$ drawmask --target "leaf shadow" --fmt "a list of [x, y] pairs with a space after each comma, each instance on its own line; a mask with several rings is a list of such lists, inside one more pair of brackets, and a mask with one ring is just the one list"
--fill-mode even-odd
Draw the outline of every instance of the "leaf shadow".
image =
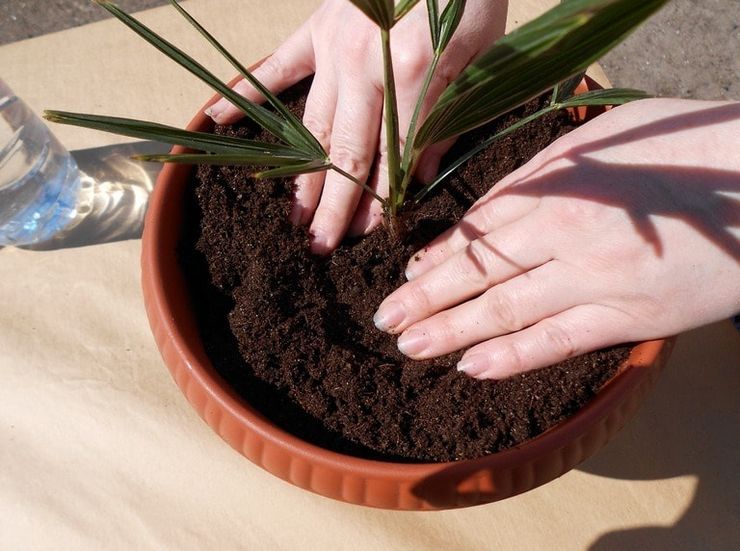
[[45, 251], [79, 247], [141, 238], [148, 199], [162, 165], [155, 163], [145, 163], [132, 160], [133, 155], [164, 153], [171, 149], [168, 145], [150, 141], [135, 142], [74, 151], [72, 155], [83, 173], [78, 201], [78, 214], [68, 228], [50, 240], [21, 248], [37, 251]]

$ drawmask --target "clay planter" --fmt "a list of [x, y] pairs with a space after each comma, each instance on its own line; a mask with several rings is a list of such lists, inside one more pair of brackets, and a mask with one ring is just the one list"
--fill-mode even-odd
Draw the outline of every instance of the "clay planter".
[[[292, 484], [325, 496], [351, 503], [393, 509], [417, 510], [440, 509], [477, 505], [503, 499], [529, 490], [561, 476], [603, 447], [634, 413], [656, 379], [670, 352], [672, 340], [652, 341], [635, 346], [626, 362], [593, 400], [574, 415], [537, 437], [517, 447], [477, 459], [446, 463], [398, 463], [367, 460], [330, 451], [305, 442], [278, 428], [236, 394], [214, 369], [204, 350], [176, 252], [183, 228], [184, 193], [193, 169], [189, 166], [169, 164], [163, 168], [151, 198], [143, 238], [142, 265], [142, 283], [147, 314], [159, 349], [176, 383], [199, 414], [224, 440], [254, 463]], [[188, 126], [189, 130], [210, 131], [214, 125], [201, 109]]]

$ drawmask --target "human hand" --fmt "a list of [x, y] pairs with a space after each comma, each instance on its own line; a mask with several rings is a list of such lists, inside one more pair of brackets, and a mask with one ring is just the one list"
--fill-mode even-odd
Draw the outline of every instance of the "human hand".
[[[381, 127], [383, 108], [383, 72], [379, 30], [363, 13], [347, 0], [326, 0], [305, 24], [255, 70], [254, 75], [269, 89], [278, 93], [315, 72], [315, 77], [307, 99], [303, 122], [330, 154], [333, 163], [364, 182], [368, 179], [379, 148], [377, 168], [368, 184], [384, 197], [388, 197], [385, 132]], [[381, 222], [382, 206], [359, 187], [334, 171], [299, 176], [296, 180], [291, 219], [296, 224], [310, 224], [313, 251], [321, 254], [330, 252], [337, 246], [346, 232], [357, 235], [368, 232]], [[450, 81], [454, 79], [469, 62], [503, 34], [508, 2], [504, 0], [468, 0], [464, 16], [439, 65], [422, 112], [422, 118]], [[428, 66], [433, 55], [425, 3], [421, 2], [393, 28], [391, 35], [395, 78], [397, 87], [400, 133], [404, 138]], [[239, 119], [243, 113], [223, 98], [211, 108], [210, 114], [217, 123], [228, 124]], [[438, 146], [427, 151], [416, 172], [423, 178], [432, 179], [445, 148]], [[254, 101], [264, 100], [245, 80], [234, 86], [239, 93]]]
[[556, 141], [522, 168], [509, 175], [473, 206], [460, 222], [411, 258], [406, 273], [410, 281], [386, 298], [374, 316], [378, 328], [399, 335], [399, 350], [416, 359], [425, 359], [469, 347], [457, 368], [476, 378], [499, 378], [552, 364], [572, 356], [614, 344], [665, 337], [730, 316], [740, 311], [740, 147], [740, 104], [666, 99], [637, 101], [614, 109]]

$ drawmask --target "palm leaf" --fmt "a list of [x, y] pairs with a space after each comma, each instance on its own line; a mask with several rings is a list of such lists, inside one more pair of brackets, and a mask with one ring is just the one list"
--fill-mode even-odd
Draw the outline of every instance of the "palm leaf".
[[439, 40], [434, 49], [442, 52], [446, 49], [459, 24], [464, 12], [466, 0], [450, 0], [443, 12], [440, 18], [439, 29]]
[[362, 11], [374, 22], [382, 29], [389, 30], [393, 27], [396, 19], [395, 14], [395, 6], [393, 0], [349, 0]]
[[303, 162], [314, 159], [299, 151], [286, 146], [203, 132], [194, 132], [152, 122], [125, 118], [55, 111], [44, 111], [44, 118], [52, 122], [71, 125], [114, 133], [131, 137], [157, 141], [173, 145], [179, 145], [212, 153], [243, 153], [267, 155], [275, 157], [291, 158], [298, 162]]
[[633, 101], [649, 98], [653, 96], [642, 90], [623, 88], [611, 88], [613, 89], [595, 90], [572, 96], [560, 102], [554, 107], [559, 108], [570, 108], [584, 106], [602, 106], [609, 105], [613, 106], [620, 105]]
[[279, 178], [290, 177], [303, 174], [325, 171], [331, 169], [332, 165], [328, 161], [316, 160], [305, 163], [289, 165], [285, 166], [261, 171], [252, 173], [251, 176], [256, 179]]
[[405, 16], [408, 12], [412, 10], [419, 1], [420, 0], [401, 0], [395, 7], [394, 21], [396, 22]]
[[437, 52], [440, 38], [440, 28], [439, 13], [438, 0], [427, 0], [427, 8], [430, 31], [433, 49]]
[[214, 89], [244, 112], [250, 119], [282, 141], [299, 149], [306, 148], [302, 142], [298, 143], [294, 140], [294, 132], [288, 123], [269, 110], [248, 100], [231, 89], [203, 66], [174, 45], [159, 36], [137, 20], [124, 12], [109, 0], [93, 0], [156, 48]]
[[495, 142], [539, 118], [547, 114], [561, 109], [585, 106], [604, 106], [608, 105], [615, 106], [642, 99], [653, 97], [646, 92], [640, 90], [621, 88], [610, 89], [596, 90], [573, 96], [564, 101], [557, 103], [552, 103], [546, 107], [532, 114], [517, 121], [503, 130], [484, 140], [462, 156], [445, 167], [435, 180], [422, 188], [414, 197], [414, 201], [418, 203], [460, 167], [476, 155], [490, 146]]
[[140, 155], [133, 158], [141, 161], [183, 164], [251, 166], [265, 166], [285, 168], [290, 167], [296, 168], [308, 165], [330, 167], [329, 161], [319, 160], [306, 161], [299, 159], [282, 157], [266, 154], [243, 152], [237, 153], [219, 153], [215, 154], [203, 153], [165, 154]]
[[585, 70], [555, 85], [553, 89], [552, 99], [551, 102], [556, 103], [565, 100], [573, 95], [577, 87], [582, 81], [585, 75]]
[[327, 157], [323, 148], [313, 135], [291, 111], [268, 89], [258, 80], [235, 58], [203, 27], [181, 6], [177, 0], [170, 0], [170, 2], [177, 10], [218, 52], [222, 54], [237, 71], [261, 94], [265, 97], [270, 105], [284, 118], [287, 123], [286, 131], [291, 133], [291, 143], [302, 143], [307, 151], [312, 151], [315, 155]]
[[415, 138], [414, 149], [418, 151], [429, 145], [453, 137], [479, 126], [537, 96], [558, 83], [583, 70], [617, 44], [638, 25], [669, 0], [571, 0], [561, 4], [498, 41], [491, 49], [467, 68], [460, 77], [449, 86], [439, 99]]

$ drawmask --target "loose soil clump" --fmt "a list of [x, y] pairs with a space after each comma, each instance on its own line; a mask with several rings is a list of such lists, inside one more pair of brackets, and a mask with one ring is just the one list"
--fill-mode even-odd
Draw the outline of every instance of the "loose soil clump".
[[[404, 271], [407, 260], [434, 237], [455, 223], [488, 188], [574, 126], [567, 114], [549, 116], [510, 135], [466, 165], [419, 208], [405, 214], [404, 223], [408, 230], [400, 243], [382, 228], [363, 238], [349, 239], [329, 257], [317, 257], [309, 253], [307, 229], [293, 227], [288, 220], [292, 183], [288, 180], [252, 181], [246, 168], [201, 166], [188, 193], [186, 229], [180, 248], [180, 258], [186, 275], [205, 348], [216, 370], [247, 402], [286, 431], [322, 447], [367, 458], [412, 462], [448, 461], [478, 457], [515, 446], [539, 434], [576, 412], [595, 395], [628, 355], [628, 346], [604, 350], [498, 382], [473, 380], [455, 370], [460, 353], [429, 361], [411, 361], [397, 351], [395, 338], [378, 331], [372, 323], [373, 314], [384, 297], [405, 282]], [[507, 116], [460, 139], [447, 158], [454, 159], [474, 143], [534, 111], [543, 100], [537, 100]], [[292, 109], [301, 115], [310, 82], [305, 81], [281, 96]], [[217, 127], [215, 132], [270, 140], [247, 122], [228, 127]]]

